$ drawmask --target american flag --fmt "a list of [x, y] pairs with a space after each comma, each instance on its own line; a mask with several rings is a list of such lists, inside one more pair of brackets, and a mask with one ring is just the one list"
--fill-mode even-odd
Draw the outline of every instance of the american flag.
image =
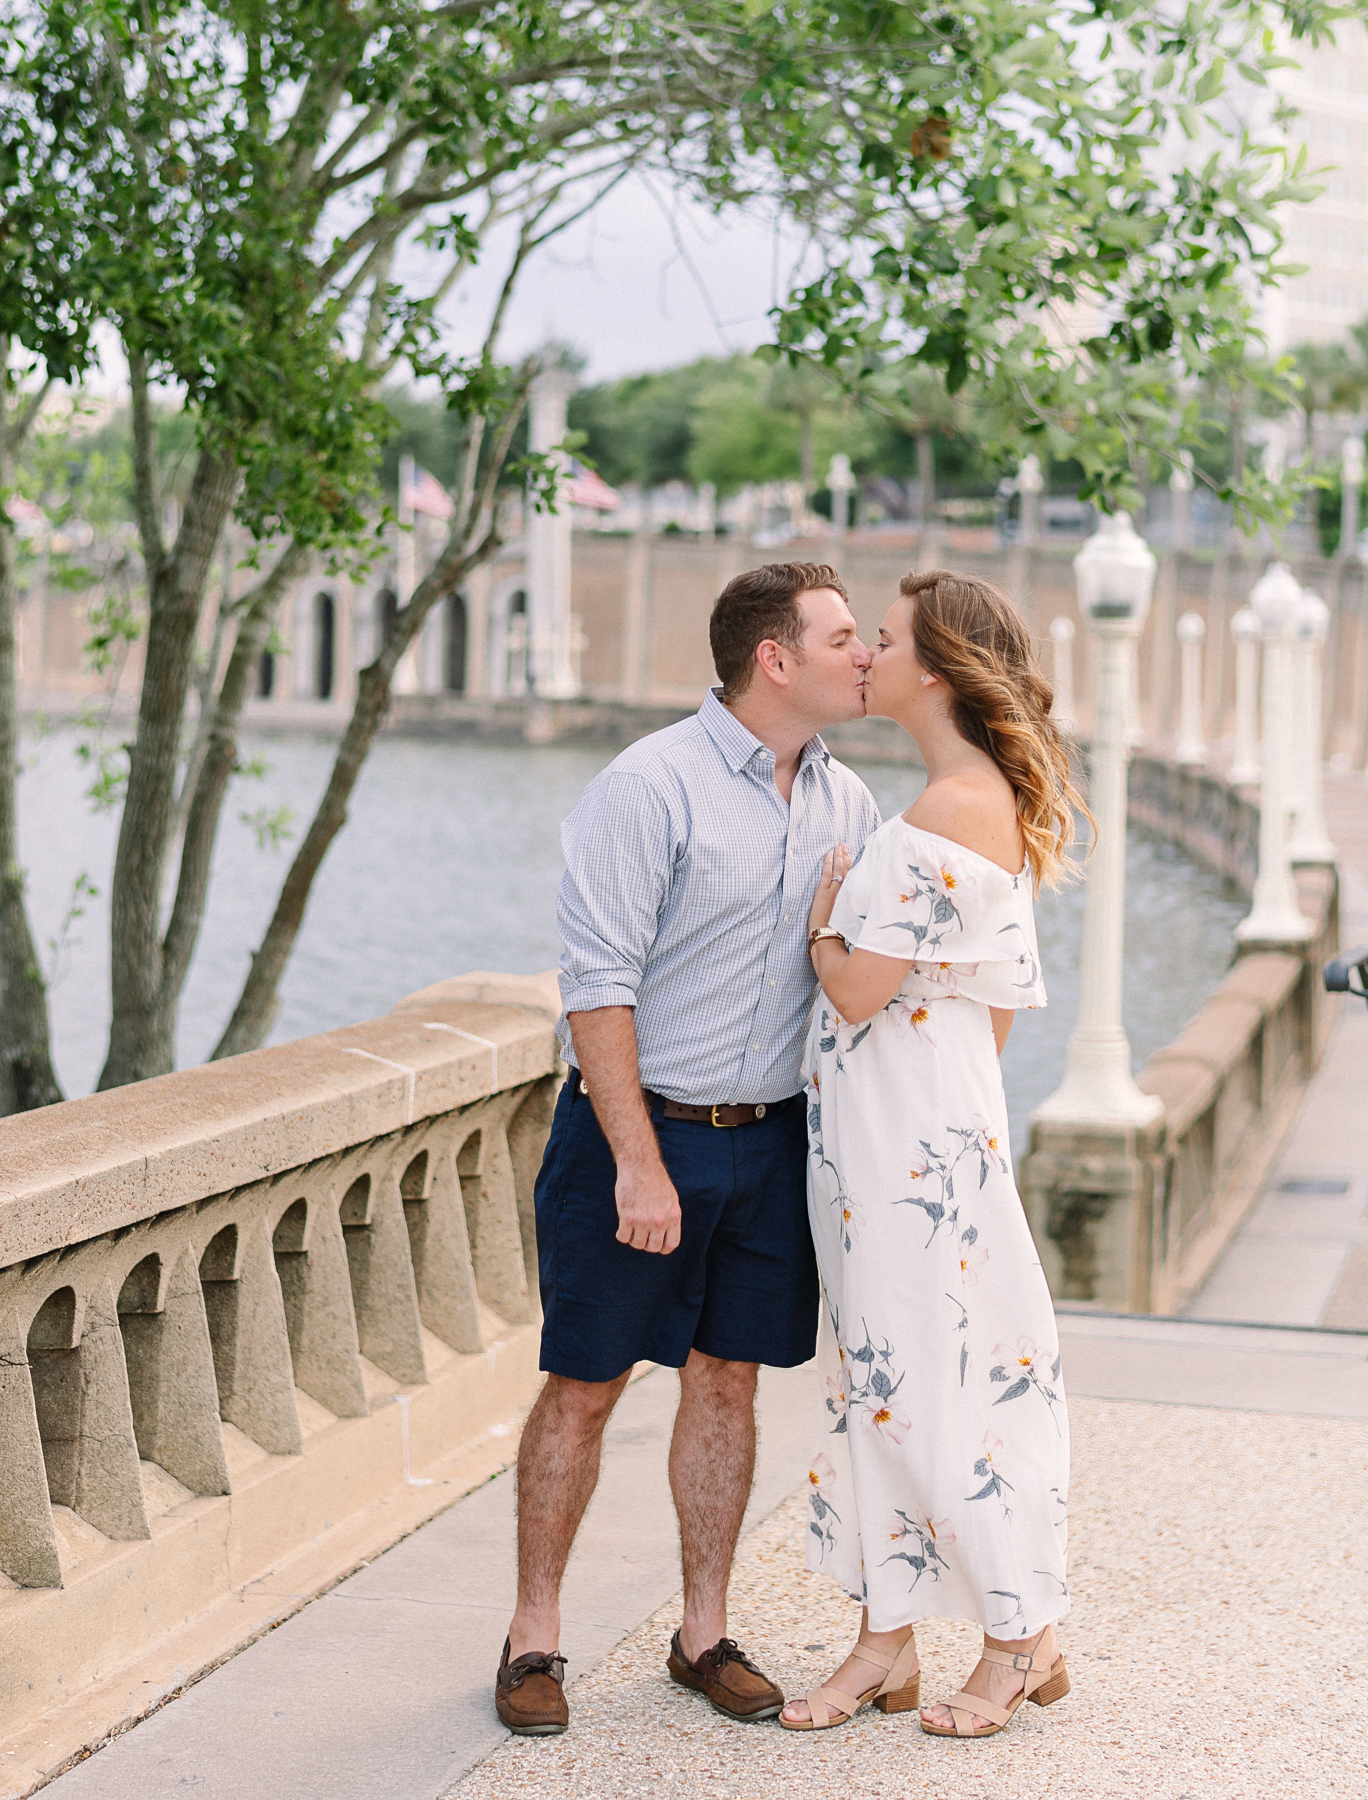
[[449, 496], [434, 476], [420, 467], [415, 467], [404, 498], [413, 512], [439, 519], [450, 519], [454, 513], [454, 505]]
[[565, 490], [571, 504], [606, 512], [616, 510], [622, 502], [620, 494], [603, 481], [599, 474], [571, 458], [570, 467], [570, 479]]

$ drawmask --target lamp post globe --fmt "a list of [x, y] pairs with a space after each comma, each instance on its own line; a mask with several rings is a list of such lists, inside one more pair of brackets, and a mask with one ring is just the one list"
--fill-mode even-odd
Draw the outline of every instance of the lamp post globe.
[[1157, 561], [1124, 512], [1104, 518], [1073, 562], [1080, 608], [1099, 644], [1096, 714], [1090, 749], [1089, 801], [1097, 826], [1096, 847], [1087, 866], [1078, 1015], [1069, 1043], [1065, 1075], [1060, 1087], [1032, 1113], [1037, 1123], [1139, 1129], [1155, 1123], [1164, 1113], [1161, 1100], [1140, 1090], [1132, 1075], [1129, 1043], [1122, 1024], [1128, 741], [1126, 711], [1136, 645], [1152, 600]]

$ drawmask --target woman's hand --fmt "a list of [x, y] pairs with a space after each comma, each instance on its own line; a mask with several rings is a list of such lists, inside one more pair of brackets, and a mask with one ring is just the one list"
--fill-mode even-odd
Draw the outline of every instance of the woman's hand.
[[808, 931], [828, 925], [843, 880], [853, 865], [853, 859], [845, 844], [841, 843], [828, 852], [823, 860], [822, 870], [809, 914]]

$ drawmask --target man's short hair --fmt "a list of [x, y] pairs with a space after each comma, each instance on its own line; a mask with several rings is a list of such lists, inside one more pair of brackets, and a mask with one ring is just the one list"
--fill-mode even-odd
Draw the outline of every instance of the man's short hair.
[[804, 624], [798, 601], [803, 592], [823, 588], [832, 589], [848, 602], [848, 595], [840, 578], [830, 565], [798, 562], [770, 564], [736, 575], [721, 592], [712, 609], [709, 630], [711, 650], [725, 699], [732, 700], [747, 690], [754, 675], [756, 650], [763, 641], [774, 640], [800, 656]]

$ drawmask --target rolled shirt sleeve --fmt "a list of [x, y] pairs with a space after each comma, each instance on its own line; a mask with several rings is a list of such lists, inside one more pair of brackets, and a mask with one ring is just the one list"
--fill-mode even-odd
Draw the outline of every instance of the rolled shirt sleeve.
[[635, 1007], [646, 962], [656, 938], [669, 887], [674, 849], [671, 815], [663, 796], [640, 775], [609, 770], [592, 782], [561, 830], [566, 869], [559, 888], [557, 917], [564, 950], [559, 962], [562, 1003], [566, 1014], [614, 1006]]

